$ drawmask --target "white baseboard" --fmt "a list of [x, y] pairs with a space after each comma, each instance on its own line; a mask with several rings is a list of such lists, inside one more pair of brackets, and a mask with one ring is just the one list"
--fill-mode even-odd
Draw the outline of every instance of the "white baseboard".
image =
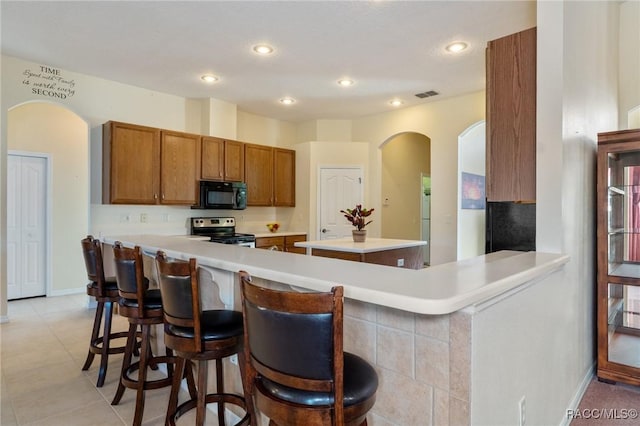
[[74, 288], [59, 290], [52, 290], [50, 294], [48, 296], [52, 297], [59, 296], [73, 295], [77, 294], [86, 293], [86, 286], [81, 286], [83, 287]]
[[582, 399], [588, 387], [594, 376], [596, 364], [595, 365], [595, 361], [592, 366], [588, 369], [581, 383], [568, 406], [559, 425], [560, 426], [569, 426], [572, 419], [568, 415], [569, 412], [577, 410]]

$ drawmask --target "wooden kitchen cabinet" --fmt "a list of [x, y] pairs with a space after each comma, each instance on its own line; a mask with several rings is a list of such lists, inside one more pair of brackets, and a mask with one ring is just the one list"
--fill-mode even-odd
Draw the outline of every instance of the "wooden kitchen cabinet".
[[295, 206], [295, 151], [286, 149], [274, 148], [274, 206]]
[[299, 235], [289, 235], [285, 236], [285, 240], [284, 244], [286, 253], [287, 252], [302, 254], [306, 254], [306, 248], [302, 247], [295, 247], [294, 245], [296, 242], [307, 241], [306, 234]]
[[245, 144], [245, 180], [247, 187], [247, 206], [269, 206], [273, 205], [273, 148], [269, 146], [250, 144]]
[[218, 180], [240, 182], [244, 181], [245, 161], [245, 154], [244, 143], [215, 137], [202, 136], [202, 163], [201, 178], [205, 180]]
[[486, 51], [486, 201], [522, 201], [533, 202], [536, 198], [536, 27], [498, 39], [489, 42]]
[[192, 205], [197, 203], [198, 190], [197, 181], [200, 171], [200, 136], [125, 123], [110, 121], [103, 125], [103, 202], [109, 204], [159, 204]]
[[256, 248], [279, 251], [285, 251], [285, 245], [284, 236], [277, 236], [272, 237], [256, 237]]
[[161, 156], [160, 177], [161, 193], [160, 204], [195, 205], [199, 202], [199, 188], [198, 179], [200, 175], [200, 135], [161, 130]]
[[300, 241], [306, 241], [306, 234], [300, 234], [298, 235], [275, 236], [269, 237], [260, 237], [256, 238], [256, 248], [260, 248], [270, 250], [274, 250], [295, 253], [302, 254], [306, 254], [306, 249], [301, 247], [295, 247], [293, 243]]
[[159, 195], [160, 141], [160, 129], [119, 122], [109, 121], [103, 125], [103, 202], [107, 204], [157, 204]]
[[640, 280], [640, 211], [637, 206], [640, 198], [640, 129], [602, 133], [598, 134], [597, 177], [597, 326], [598, 350], [597, 375], [600, 380], [612, 382], [622, 382], [633, 385], [640, 385]]
[[247, 206], [295, 206], [295, 151], [286, 149], [250, 144], [245, 144], [245, 181], [247, 185]]

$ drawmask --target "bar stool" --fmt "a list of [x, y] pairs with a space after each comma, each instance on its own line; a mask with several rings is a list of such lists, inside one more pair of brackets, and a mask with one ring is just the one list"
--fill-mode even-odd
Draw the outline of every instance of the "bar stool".
[[[110, 347], [111, 340], [128, 337], [128, 332], [111, 333], [112, 320], [115, 302], [117, 303], [120, 298], [115, 277], [105, 278], [103, 264], [101, 242], [90, 235], [81, 240], [87, 274], [89, 281], [87, 285], [87, 294], [95, 298], [97, 303], [90, 343], [87, 358], [82, 368], [83, 372], [89, 369], [96, 354], [100, 354], [100, 367], [96, 387], [102, 387], [104, 383], [108, 366], [108, 356], [112, 354], [123, 353], [126, 346]], [[103, 321], [103, 332], [100, 336], [100, 326]]]
[[[166, 348], [166, 356], [153, 356], [151, 349], [151, 330], [153, 325], [163, 324], [163, 315], [161, 295], [159, 289], [149, 289], [149, 280], [144, 277], [142, 253], [138, 246], [132, 249], [123, 247], [122, 242], [116, 241], [113, 248], [115, 265], [116, 279], [120, 296], [119, 305], [119, 313], [128, 319], [130, 324], [127, 341], [118, 388], [111, 404], [116, 406], [120, 401], [126, 388], [136, 389], [137, 393], [133, 425], [141, 425], [143, 417], [145, 398], [145, 390], [157, 389], [172, 385], [173, 366], [175, 359], [170, 348]], [[158, 370], [158, 364], [167, 363], [168, 377], [151, 380], [147, 379], [148, 368]], [[137, 328], [141, 327], [141, 347], [139, 361], [131, 363], [137, 339]], [[136, 370], [138, 374], [137, 379], [130, 377]], [[193, 377], [189, 376], [193, 387]]]
[[[174, 425], [178, 418], [191, 409], [196, 408], [196, 425], [200, 426], [204, 424], [207, 403], [217, 403], [219, 425], [225, 425], [225, 403], [237, 406], [246, 411], [245, 415], [236, 425], [248, 425], [251, 417], [244, 399], [241, 395], [224, 393], [223, 358], [238, 354], [241, 375], [244, 384], [242, 343], [243, 339], [243, 321], [241, 312], [229, 310], [202, 310], [196, 260], [183, 261], [177, 260], [169, 261], [164, 253], [159, 251], [156, 257], [160, 290], [162, 295], [165, 325], [165, 345], [173, 350], [177, 358], [165, 424]], [[190, 395], [191, 399], [178, 406], [178, 394], [185, 364], [198, 362], [198, 372], [197, 395]], [[207, 394], [208, 360], [216, 360], [216, 392]]]
[[244, 325], [244, 340], [246, 383], [245, 399], [254, 400], [258, 409], [270, 419], [269, 426], [367, 425], [366, 415], [375, 403], [378, 381], [377, 373], [372, 366], [360, 357], [343, 351], [343, 287], [337, 285], [330, 292], [318, 293], [303, 293], [292, 291], [279, 291], [253, 285], [249, 274], [241, 270], [240, 274]]

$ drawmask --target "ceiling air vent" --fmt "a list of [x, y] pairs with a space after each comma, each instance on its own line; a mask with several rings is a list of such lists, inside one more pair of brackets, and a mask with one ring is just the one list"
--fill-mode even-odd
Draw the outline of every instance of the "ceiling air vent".
[[425, 98], [438, 95], [439, 93], [435, 91], [432, 90], [421, 93], [415, 94], [416, 97], [421, 98]]

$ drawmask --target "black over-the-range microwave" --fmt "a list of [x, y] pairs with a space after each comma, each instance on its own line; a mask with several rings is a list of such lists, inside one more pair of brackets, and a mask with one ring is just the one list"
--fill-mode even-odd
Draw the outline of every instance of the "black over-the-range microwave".
[[247, 188], [244, 182], [202, 181], [200, 183], [200, 204], [191, 208], [198, 209], [219, 209], [238, 210], [245, 209], [247, 200]]

